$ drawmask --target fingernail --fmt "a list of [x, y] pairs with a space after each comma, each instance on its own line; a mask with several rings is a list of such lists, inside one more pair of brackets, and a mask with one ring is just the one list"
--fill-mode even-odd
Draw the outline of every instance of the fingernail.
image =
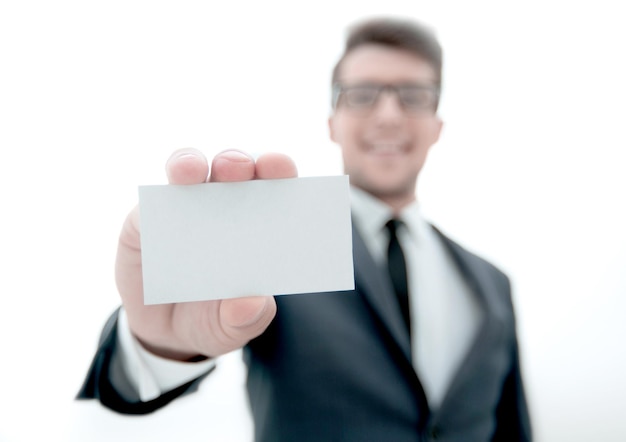
[[181, 149], [176, 151], [172, 154], [171, 159], [196, 158], [198, 158], [198, 154], [193, 150], [189, 149]]
[[182, 153], [178, 155], [174, 158], [180, 159], [189, 158], [197, 158], [197, 155], [196, 155], [192, 153]]
[[253, 161], [252, 157], [241, 151], [235, 150], [227, 150], [220, 153], [215, 157], [217, 157], [231, 161], [238, 162], [246, 162]]

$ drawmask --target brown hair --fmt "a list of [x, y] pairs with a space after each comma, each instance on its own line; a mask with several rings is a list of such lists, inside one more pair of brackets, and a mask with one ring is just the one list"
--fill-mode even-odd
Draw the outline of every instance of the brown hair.
[[398, 49], [405, 50], [427, 61], [435, 71], [436, 86], [441, 89], [442, 65], [442, 49], [433, 32], [428, 28], [420, 24], [406, 20], [383, 18], [378, 18], [359, 23], [349, 29], [348, 35], [343, 54], [333, 69], [332, 78], [332, 86], [338, 82], [342, 62], [350, 52], [362, 45], [369, 44], [379, 44]]

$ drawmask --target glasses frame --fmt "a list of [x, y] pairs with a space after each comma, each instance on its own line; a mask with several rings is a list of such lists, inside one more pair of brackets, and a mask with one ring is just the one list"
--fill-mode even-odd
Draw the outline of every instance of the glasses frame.
[[[333, 84], [332, 93], [332, 109], [337, 109], [343, 93], [352, 89], [367, 87], [373, 88], [377, 91], [376, 95], [372, 103], [364, 107], [360, 108], [346, 103], [347, 108], [357, 111], [369, 112], [375, 108], [379, 100], [382, 93], [388, 91], [393, 93], [396, 97], [403, 110], [408, 114], [413, 115], [423, 115], [428, 114], [433, 115], [437, 112], [440, 96], [440, 91], [437, 86], [425, 84], [417, 83], [385, 84], [373, 83], [361, 83], [346, 85], [338, 82]], [[434, 99], [433, 103], [427, 107], [419, 108], [415, 108], [408, 105], [402, 100], [402, 96], [400, 92], [400, 88], [413, 88], [427, 90], [433, 93]]]

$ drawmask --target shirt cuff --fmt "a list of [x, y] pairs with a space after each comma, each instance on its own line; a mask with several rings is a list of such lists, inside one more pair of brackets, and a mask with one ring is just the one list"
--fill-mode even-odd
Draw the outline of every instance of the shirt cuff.
[[122, 366], [131, 384], [137, 391], [141, 401], [146, 402], [157, 398], [165, 393], [203, 375], [212, 369], [215, 365], [214, 359], [197, 362], [184, 362], [163, 358], [153, 354], [144, 349], [137, 339], [133, 336], [129, 326], [125, 310], [121, 307], [118, 319], [118, 333], [117, 338]]

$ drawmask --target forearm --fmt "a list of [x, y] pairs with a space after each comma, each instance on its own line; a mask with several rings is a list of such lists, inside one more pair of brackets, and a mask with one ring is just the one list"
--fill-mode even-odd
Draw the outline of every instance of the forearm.
[[86, 380], [77, 397], [79, 399], [98, 399], [104, 405], [120, 413], [133, 414], [143, 414], [151, 412], [165, 405], [178, 396], [195, 391], [199, 383], [214, 367], [214, 361], [205, 361], [197, 363], [185, 363], [166, 360], [152, 355], [142, 348], [130, 332], [124, 312], [120, 310], [111, 317], [104, 328], [99, 347], [91, 366]]

